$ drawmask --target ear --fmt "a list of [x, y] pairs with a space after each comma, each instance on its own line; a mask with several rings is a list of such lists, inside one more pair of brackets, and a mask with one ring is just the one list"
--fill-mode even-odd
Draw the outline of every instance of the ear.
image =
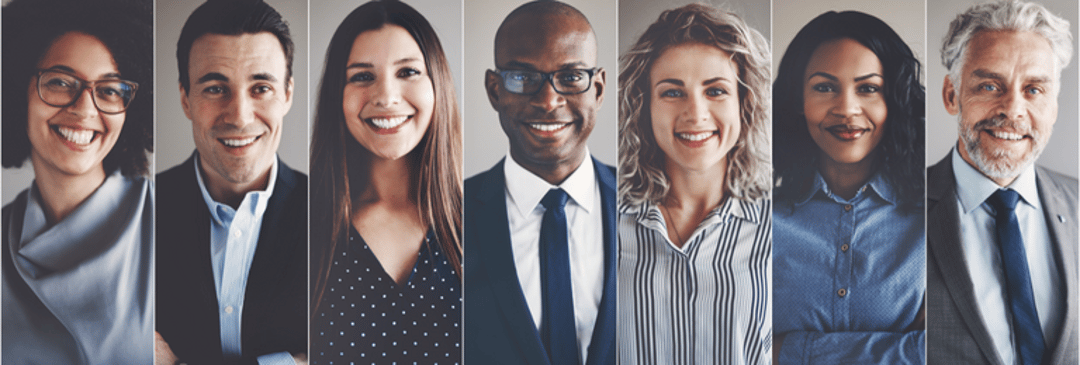
[[294, 79], [291, 76], [287, 81], [285, 87], [285, 102], [284, 106], [283, 115], [288, 113], [291, 107], [293, 100], [292, 98], [293, 94]]
[[602, 104], [604, 98], [604, 94], [606, 82], [606, 71], [602, 68], [598, 68], [597, 72], [593, 79], [593, 86], [596, 90], [597, 100], [597, 107], [599, 108]]
[[491, 70], [487, 70], [485, 76], [485, 87], [489, 101], [494, 109], [499, 110], [499, 91], [501, 78], [498, 74]]
[[944, 105], [949, 114], [956, 116], [959, 112], [959, 105], [957, 99], [957, 89], [948, 75], [945, 75], [942, 94]]
[[178, 83], [178, 88], [180, 93], [181, 99], [181, 103], [183, 111], [185, 115], [189, 120], [193, 120], [192, 115], [190, 110], [190, 106], [188, 98], [188, 94], [184, 88], [183, 85]]

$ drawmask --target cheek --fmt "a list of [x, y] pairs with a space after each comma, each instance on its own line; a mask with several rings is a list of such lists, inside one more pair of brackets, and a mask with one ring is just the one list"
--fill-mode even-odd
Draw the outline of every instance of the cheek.
[[431, 120], [435, 106], [435, 99], [433, 87], [430, 79], [425, 78], [423, 82], [418, 83], [409, 88], [407, 92], [410, 104], [417, 110], [417, 119], [421, 121], [426, 129], [426, 124]]
[[675, 116], [672, 115], [672, 109], [670, 103], [662, 103], [650, 101], [650, 116], [652, 133], [656, 136], [664, 135], [671, 129]]
[[367, 95], [362, 89], [346, 86], [343, 92], [343, 110], [346, 120], [358, 119], [361, 111], [367, 100]]

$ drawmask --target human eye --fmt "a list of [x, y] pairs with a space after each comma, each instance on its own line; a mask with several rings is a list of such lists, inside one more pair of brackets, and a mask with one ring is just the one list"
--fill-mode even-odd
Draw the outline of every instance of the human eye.
[[120, 85], [116, 84], [103, 84], [95, 88], [98, 98], [104, 100], [116, 100], [121, 98], [125, 94]]
[[47, 89], [55, 91], [68, 91], [73, 90], [79, 87], [79, 81], [72, 76], [61, 74], [53, 74], [43, 74], [42, 77], [44, 78], [43, 83]]
[[265, 84], [257, 84], [251, 88], [251, 93], [258, 98], [266, 97], [272, 94], [274, 89], [271, 85]]
[[398, 71], [398, 75], [396, 75], [400, 78], [409, 78], [415, 76], [422, 75], [421, 71], [415, 68], [410, 67], [406, 67]]
[[211, 85], [202, 89], [202, 93], [205, 97], [212, 98], [218, 98], [223, 96], [228, 93], [228, 90], [224, 87], [220, 85]]
[[364, 71], [366, 72], [358, 72], [352, 75], [348, 79], [348, 83], [364, 83], [372, 81], [375, 79], [373, 73]]
[[1028, 94], [1033, 95], [1040, 95], [1046, 92], [1045, 88], [1041, 86], [1030, 86], [1026, 91]]
[[987, 84], [982, 84], [977, 87], [981, 91], [992, 92], [996, 92], [1000, 90], [997, 85], [990, 83], [985, 83]]
[[539, 78], [535, 73], [522, 71], [515, 71], [507, 74], [507, 78], [512, 81], [520, 83], [532, 83]]
[[714, 97], [721, 96], [729, 94], [729, 93], [726, 89], [717, 87], [713, 87], [706, 89], [705, 93], [707, 96]]
[[864, 94], [870, 94], [877, 93], [881, 91], [881, 87], [877, 85], [873, 84], [863, 84], [858, 87], [858, 92]]
[[817, 92], [824, 93], [828, 93], [836, 91], [836, 87], [833, 85], [829, 83], [819, 83], [811, 86], [811, 89]]
[[685, 95], [681, 89], [675, 88], [670, 89], [662, 90], [659, 95], [662, 98], [677, 98], [682, 97]]
[[559, 82], [565, 84], [574, 84], [580, 82], [585, 79], [584, 71], [578, 70], [573, 70], [571, 71], [567, 71], [559, 72], [556, 76]]

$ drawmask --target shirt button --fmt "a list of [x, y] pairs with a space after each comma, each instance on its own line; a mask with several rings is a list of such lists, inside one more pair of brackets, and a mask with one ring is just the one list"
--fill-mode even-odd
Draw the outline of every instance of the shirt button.
[[232, 306], [228, 306], [225, 308], [225, 312], [229, 314], [231, 314], [233, 312], [233, 308]]
[[852, 205], [848, 204], [844, 206], [844, 210], [846, 211], [850, 211], [853, 207]]
[[239, 230], [234, 230], [233, 232], [233, 236], [236, 238], [240, 238], [242, 236], [242, 232]]
[[842, 288], [837, 291], [838, 296], [842, 297], [846, 296], [847, 292], [847, 290], [843, 288]]
[[840, 248], [841, 248], [842, 252], [846, 252], [849, 248], [849, 245], [847, 244], [842, 244]]

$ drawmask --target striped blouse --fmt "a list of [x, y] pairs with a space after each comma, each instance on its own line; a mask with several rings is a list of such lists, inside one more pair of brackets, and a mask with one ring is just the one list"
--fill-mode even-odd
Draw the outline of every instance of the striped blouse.
[[768, 364], [771, 360], [771, 225], [771, 201], [767, 199], [751, 202], [728, 198], [722, 205], [712, 211], [696, 229], [681, 249], [669, 241], [665, 223], [657, 205], [621, 206], [619, 219], [618, 312], [619, 364]]

